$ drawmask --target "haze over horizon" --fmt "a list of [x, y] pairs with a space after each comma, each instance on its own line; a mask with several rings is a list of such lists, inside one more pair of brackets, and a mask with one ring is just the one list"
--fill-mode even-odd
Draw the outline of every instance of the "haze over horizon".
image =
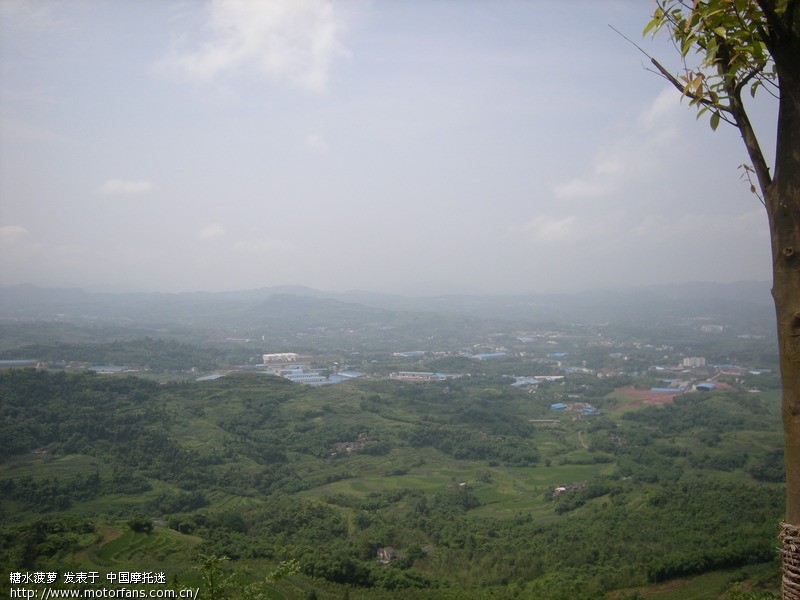
[[[722, 124], [715, 134], [663, 79], [646, 70], [646, 57], [608, 27], [609, 23], [673, 67], [676, 53], [667, 41], [640, 38], [654, 4], [613, 0], [548, 3], [536, 1], [408, 2], [299, 0], [184, 2], [64, 2], [7, 0], [0, 2], [0, 284], [82, 288], [94, 291], [230, 291], [299, 284], [326, 291], [523, 293], [633, 287], [665, 282], [770, 280], [771, 266], [766, 215], [737, 168], [748, 160], [735, 130]], [[764, 98], [753, 104], [753, 116], [769, 156], [774, 146], [774, 103]]]

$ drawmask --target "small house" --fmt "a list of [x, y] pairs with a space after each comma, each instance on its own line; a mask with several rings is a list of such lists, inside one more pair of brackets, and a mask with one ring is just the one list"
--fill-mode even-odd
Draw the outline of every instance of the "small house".
[[388, 564], [399, 557], [398, 553], [394, 548], [390, 547], [385, 547], [377, 549], [377, 555], [378, 561], [384, 564]]

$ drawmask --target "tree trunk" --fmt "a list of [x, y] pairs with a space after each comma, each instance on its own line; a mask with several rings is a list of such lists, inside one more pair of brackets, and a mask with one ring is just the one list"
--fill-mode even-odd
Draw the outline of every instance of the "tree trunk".
[[[781, 528], [781, 535], [783, 567], [783, 600], [800, 600], [800, 274], [796, 267], [792, 269], [783, 269], [780, 274], [776, 273], [773, 290], [778, 320], [778, 332], [780, 343], [780, 359], [783, 388], [782, 408], [785, 437], [786, 499], [785, 521]], [[793, 259], [785, 262], [799, 262], [796, 256], [800, 250], [794, 250]]]
[[773, 284], [772, 293], [776, 310], [782, 383], [782, 412], [785, 436], [786, 498], [785, 522], [781, 532], [783, 567], [783, 600], [800, 600], [800, 39], [774, 56], [779, 75], [781, 94], [779, 108], [775, 171], [774, 176], [765, 196], [771, 231], [773, 267]]

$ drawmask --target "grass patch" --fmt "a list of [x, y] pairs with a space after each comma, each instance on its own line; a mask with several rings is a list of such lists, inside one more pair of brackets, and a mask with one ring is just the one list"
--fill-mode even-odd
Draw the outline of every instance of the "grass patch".
[[120, 568], [134, 567], [139, 570], [151, 570], [166, 571], [168, 566], [173, 573], [185, 570], [187, 566], [187, 555], [193, 546], [199, 544], [202, 540], [195, 536], [186, 535], [164, 527], [155, 527], [151, 533], [134, 532], [126, 528], [117, 530], [120, 535], [115, 535], [113, 529], [107, 529], [105, 534], [111, 539], [103, 544], [95, 554], [96, 561], [104, 567]]

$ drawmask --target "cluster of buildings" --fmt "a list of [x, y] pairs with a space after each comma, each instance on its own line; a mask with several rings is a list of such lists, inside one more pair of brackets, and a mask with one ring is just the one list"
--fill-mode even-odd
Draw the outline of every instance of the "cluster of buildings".
[[262, 355], [263, 365], [267, 374], [282, 377], [293, 382], [316, 386], [335, 384], [345, 380], [359, 377], [364, 374], [354, 371], [341, 371], [336, 373], [328, 374], [319, 369], [312, 368], [308, 365], [298, 363], [300, 355], [293, 353], [271, 353]]
[[426, 372], [408, 371], [392, 372], [389, 377], [392, 379], [410, 382], [443, 381], [469, 376], [469, 374], [453, 374]]
[[726, 364], [709, 364], [705, 357], [692, 356], [683, 358], [679, 364], [671, 366], [656, 365], [649, 368], [650, 372], [659, 374], [666, 373], [677, 375], [679, 379], [663, 379], [662, 381], [668, 385], [664, 387], [652, 387], [651, 392], [682, 393], [690, 390], [704, 392], [712, 391], [720, 386], [713, 381], [721, 375], [737, 377], [742, 377], [746, 375], [762, 375], [771, 373], [771, 369], [753, 369], [742, 366]]
[[[719, 386], [714, 382], [718, 375], [728, 375], [741, 376], [768, 373], [768, 370], [756, 370], [730, 365], [711, 365], [703, 356], [686, 356], [674, 365], [654, 365], [649, 367], [649, 372], [663, 380], [666, 385], [654, 387], [649, 391], [677, 394], [689, 391], [711, 391]], [[263, 366], [266, 373], [308, 385], [328, 385], [363, 376], [361, 372], [346, 370], [338, 371], [339, 363], [333, 363], [333, 368], [313, 368], [306, 362], [311, 359], [292, 352], [262, 354]], [[558, 381], [571, 374], [595, 375], [599, 378], [626, 374], [618, 369], [606, 368], [595, 370], [586, 367], [585, 360], [582, 366], [572, 366], [567, 363], [569, 352], [548, 352], [545, 359], [537, 361], [556, 365], [559, 375], [514, 376], [512, 386], [525, 389], [533, 393], [539, 384], [545, 381]], [[397, 371], [390, 374], [389, 379], [407, 382], [442, 382], [470, 376], [470, 373], [450, 373], [419, 371]], [[491, 348], [492, 352], [474, 353], [482, 348], [476, 347], [466, 352], [462, 351], [459, 355], [478, 361], [483, 361], [508, 357], [504, 348]], [[422, 350], [392, 352], [392, 357], [414, 359], [437, 354]], [[587, 414], [595, 414], [596, 409], [589, 406], [578, 409]], [[530, 338], [517, 338], [526, 342]], [[553, 405], [553, 410], [561, 410]]]
[[599, 410], [588, 403], [582, 403], [580, 402], [567, 404], [562, 402], [550, 404], [550, 410], [574, 412], [585, 415], [595, 415], [599, 414]]

